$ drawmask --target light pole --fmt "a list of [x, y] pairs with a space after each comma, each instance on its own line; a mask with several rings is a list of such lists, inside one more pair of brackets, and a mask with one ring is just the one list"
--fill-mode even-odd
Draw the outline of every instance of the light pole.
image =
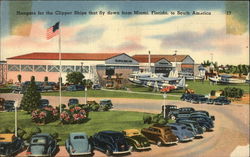
[[167, 94], [165, 92], [163, 95], [164, 101], [164, 105], [163, 109], [164, 115], [163, 114], [164, 118], [166, 118], [166, 110], [165, 105], [166, 107], [166, 102]]
[[87, 87], [85, 85], [85, 105], [87, 105]]
[[14, 104], [15, 112], [15, 135], [17, 138], [17, 109], [19, 106], [18, 100], [17, 102], [16, 100]]

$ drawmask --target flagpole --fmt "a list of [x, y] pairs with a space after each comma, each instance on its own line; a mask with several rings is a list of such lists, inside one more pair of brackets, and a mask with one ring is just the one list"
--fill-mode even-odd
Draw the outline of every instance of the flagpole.
[[61, 89], [62, 81], [62, 76], [61, 71], [62, 73], [61, 62], [61, 30], [59, 27], [59, 41], [58, 39], [59, 43], [58, 42], [59, 46], [58, 44], [59, 52], [59, 62], [60, 66], [59, 70], [60, 68], [59, 82], [59, 101], [60, 113], [60, 115], [62, 111], [61, 106], [62, 102], [61, 99], [62, 93]]

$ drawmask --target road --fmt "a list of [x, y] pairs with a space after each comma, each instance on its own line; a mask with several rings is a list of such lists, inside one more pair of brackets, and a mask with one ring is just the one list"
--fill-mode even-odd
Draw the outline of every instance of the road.
[[[152, 150], [144, 152], [134, 152], [128, 156], [145, 157], [163, 157], [167, 156], [172, 157], [183, 157], [181, 156], [190, 157], [228, 157], [234, 150], [238, 146], [244, 146], [249, 145], [249, 104], [234, 104], [222, 106], [217, 105], [197, 104], [193, 104], [181, 101], [171, 100], [167, 100], [166, 103], [171, 104], [177, 105], [179, 107], [193, 107], [198, 110], [199, 109], [209, 111], [210, 114], [216, 117], [215, 123], [215, 127], [213, 132], [206, 132], [203, 139], [196, 139], [191, 142], [185, 143], [178, 143], [178, 145], [172, 146], [168, 146], [158, 147], [152, 144]], [[124, 110], [144, 112], [157, 113], [161, 112], [161, 105], [165, 102], [162, 100], [138, 99], [115, 98], [111, 98], [114, 105], [114, 110]], [[50, 103], [55, 107], [59, 102], [59, 98], [52, 96], [44, 96], [43, 98], [49, 99]], [[1, 94], [0, 96], [9, 99], [20, 100], [20, 96], [17, 94]], [[60, 147], [61, 151], [55, 156], [62, 157], [67, 157], [64, 147]], [[95, 151], [95, 156], [101, 157], [106, 155], [98, 151]], [[67, 104], [69, 97], [62, 97], [62, 102]], [[88, 100], [94, 100], [98, 101], [103, 98], [88, 98]], [[84, 103], [84, 98], [80, 98], [80, 103]], [[236, 157], [240, 157], [245, 154], [237, 154]], [[20, 156], [24, 155], [23, 152]]]

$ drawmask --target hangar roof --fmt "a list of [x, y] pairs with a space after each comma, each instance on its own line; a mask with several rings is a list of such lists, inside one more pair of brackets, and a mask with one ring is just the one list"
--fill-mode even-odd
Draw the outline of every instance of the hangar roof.
[[[123, 54], [124, 53], [61, 53], [61, 59], [64, 60], [106, 60], [119, 55]], [[41, 52], [36, 52], [32, 53], [16, 56], [8, 58], [9, 59], [21, 59], [38, 60], [58, 60], [59, 58], [59, 53], [55, 53]]]
[[[175, 62], [175, 58], [176, 58], [176, 62], [181, 62], [189, 55], [151, 55], [151, 62], [156, 62], [163, 58], [171, 62]], [[144, 62], [144, 63], [148, 62], [148, 56], [150, 55], [135, 55], [131, 57], [133, 58], [139, 62]]]

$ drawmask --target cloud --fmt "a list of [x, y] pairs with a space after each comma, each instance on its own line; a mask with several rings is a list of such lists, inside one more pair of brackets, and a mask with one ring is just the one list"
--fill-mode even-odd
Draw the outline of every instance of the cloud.
[[80, 41], [85, 44], [86, 44], [90, 42], [95, 41], [101, 38], [105, 30], [105, 28], [98, 26], [89, 26], [87, 27], [82, 29], [77, 32], [76, 33], [75, 38], [74, 38], [76, 41]]
[[[226, 33], [226, 23], [225, 16], [223, 13], [213, 10], [212, 15], [206, 16], [188, 16], [184, 18], [170, 18], [166, 23], [167, 16], [149, 15], [132, 16], [129, 18], [116, 18], [119, 16], [111, 15], [106, 15], [102, 16], [98, 15], [89, 17], [87, 21], [83, 19], [69, 25], [62, 25], [60, 29], [61, 29], [62, 40], [61, 44], [62, 48], [62, 52], [77, 52], [81, 53], [86, 52], [90, 53], [101, 52], [125, 52], [131, 55], [134, 54], [146, 54], [149, 50], [154, 54], [173, 54], [174, 50], [178, 50], [178, 54], [187, 54], [193, 57], [197, 63], [201, 63], [204, 60], [210, 59], [210, 53], [214, 53], [214, 59], [221, 64], [226, 63], [231, 64], [244, 63], [248, 63], [248, 49], [246, 48], [248, 45], [249, 37], [248, 33], [235, 36]], [[4, 58], [37, 51], [44, 52], [54, 52], [58, 51], [58, 37], [55, 37], [50, 40], [46, 40], [45, 36], [47, 27], [46, 22], [41, 20], [32, 22], [32, 29], [29, 37], [7, 36], [2, 39], [2, 50]], [[145, 23], [148, 25], [134, 25], [137, 23]], [[105, 11], [105, 9], [101, 8], [99, 10]], [[153, 24], [153, 22], [157, 23], [158, 20], [158, 24]]]

